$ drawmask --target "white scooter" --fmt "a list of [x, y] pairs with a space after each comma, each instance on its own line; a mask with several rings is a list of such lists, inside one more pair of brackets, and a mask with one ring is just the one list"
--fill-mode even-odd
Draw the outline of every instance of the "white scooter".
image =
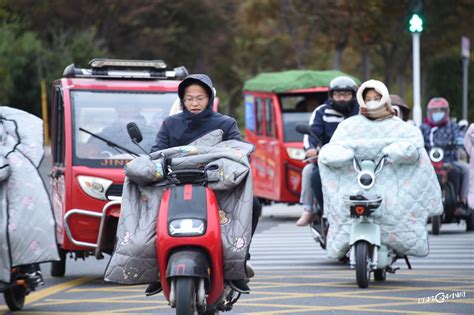
[[[381, 243], [381, 239], [380, 226], [374, 222], [374, 213], [379, 208], [383, 201], [383, 197], [377, 194], [372, 194], [367, 192], [375, 183], [377, 174], [383, 169], [386, 157], [382, 157], [376, 164], [374, 160], [365, 160], [359, 161], [354, 158], [353, 161], [354, 169], [358, 172], [357, 181], [359, 186], [362, 190], [354, 194], [343, 195], [344, 204], [349, 208], [353, 223], [350, 234], [350, 266], [356, 270], [356, 279], [357, 283], [360, 288], [367, 288], [370, 280], [370, 273], [373, 272], [375, 281], [385, 281], [387, 272], [393, 273], [397, 270], [391, 267], [398, 257], [394, 251]], [[408, 258], [404, 256], [409, 269], [411, 268]], [[379, 213], [376, 215], [384, 215]]]

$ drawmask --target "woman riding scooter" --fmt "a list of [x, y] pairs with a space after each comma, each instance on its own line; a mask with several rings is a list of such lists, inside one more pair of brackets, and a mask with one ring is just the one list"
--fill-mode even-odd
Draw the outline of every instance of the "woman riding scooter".
[[318, 163], [321, 173], [323, 188], [325, 212], [329, 222], [329, 229], [327, 241], [327, 256], [338, 260], [349, 253], [351, 266], [356, 268], [357, 284], [362, 288], [367, 287], [371, 272], [374, 272], [376, 280], [385, 280], [385, 273], [395, 271], [391, 266], [397, 258], [409, 256], [424, 256], [428, 254], [428, 244], [426, 226], [427, 217], [438, 214], [442, 211], [440, 190], [435, 174], [423, 145], [422, 135], [416, 127], [403, 121], [395, 116], [387, 88], [381, 81], [369, 80], [361, 85], [357, 93], [361, 114], [347, 119], [340, 123], [329, 143], [321, 149]]

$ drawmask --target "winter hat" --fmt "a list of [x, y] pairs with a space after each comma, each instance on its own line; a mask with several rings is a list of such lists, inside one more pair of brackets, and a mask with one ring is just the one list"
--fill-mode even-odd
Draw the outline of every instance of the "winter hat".
[[[382, 120], [394, 116], [395, 112], [391, 105], [391, 101], [389, 93], [387, 88], [383, 82], [376, 80], [368, 80], [361, 85], [357, 92], [357, 100], [360, 106], [360, 114], [364, 115], [367, 118], [373, 120]], [[364, 98], [368, 90], [373, 89], [382, 96], [377, 107], [368, 108], [366, 102], [365, 104]]]

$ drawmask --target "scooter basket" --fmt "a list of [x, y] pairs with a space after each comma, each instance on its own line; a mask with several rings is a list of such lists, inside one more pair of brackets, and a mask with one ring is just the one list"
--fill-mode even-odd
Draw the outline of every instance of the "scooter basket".
[[[343, 196], [343, 199], [345, 206], [349, 207], [350, 211], [350, 215], [353, 217], [367, 216], [371, 216], [380, 206], [383, 200], [382, 196], [375, 194], [369, 194], [361, 192], [357, 192], [356, 194], [348, 195], [347, 194]], [[377, 215], [381, 215], [380, 213]]]

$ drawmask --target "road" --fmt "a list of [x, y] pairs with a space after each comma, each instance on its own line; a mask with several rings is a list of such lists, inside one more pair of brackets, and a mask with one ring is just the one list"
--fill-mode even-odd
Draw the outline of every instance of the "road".
[[[440, 236], [430, 236], [430, 253], [427, 257], [410, 259], [413, 269], [409, 270], [403, 260], [394, 265], [400, 268], [395, 274], [388, 274], [385, 282], [371, 282], [368, 289], [358, 289], [355, 280], [355, 272], [346, 264], [325, 258], [325, 253], [314, 241], [308, 228], [295, 227], [295, 222], [301, 210], [298, 206], [275, 205], [264, 208], [262, 217], [251, 246], [252, 262], [257, 274], [250, 284], [252, 291], [250, 295], [244, 295], [234, 307], [231, 314], [324, 314], [328, 313], [343, 314], [407, 314], [474, 314], [474, 233], [466, 233], [464, 224], [443, 225]], [[53, 279], [49, 275], [49, 264], [42, 264], [46, 285], [28, 296], [24, 311], [29, 314], [174, 314], [161, 294], [151, 297], [144, 297], [145, 286], [120, 286], [102, 282], [102, 275], [109, 257], [103, 260], [88, 259], [79, 261], [68, 259], [66, 277]], [[7, 308], [0, 296], [0, 313], [7, 313]], [[42, 173], [46, 174], [47, 170], [43, 168]]]

